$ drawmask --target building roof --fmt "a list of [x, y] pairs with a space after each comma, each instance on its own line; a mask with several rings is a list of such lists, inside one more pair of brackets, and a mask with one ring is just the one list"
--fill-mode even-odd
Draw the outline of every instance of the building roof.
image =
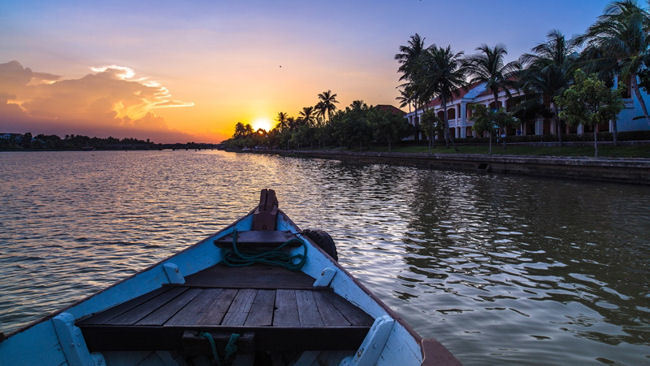
[[[448, 101], [448, 103], [454, 100], [462, 99], [464, 96], [478, 86], [482, 84], [483, 83], [475, 83], [463, 88], [457, 89], [454, 93], [452, 100]], [[427, 107], [433, 107], [441, 105], [441, 101], [440, 98], [436, 98], [427, 104]]]
[[[485, 96], [489, 95], [492, 96], [493, 94], [492, 90], [491, 90], [488, 88], [486, 88], [483, 92], [476, 96], [479, 97]], [[512, 82], [518, 80], [514, 77], [511, 77], [507, 79]]]
[[[478, 82], [470, 85], [464, 88], [457, 89], [452, 99], [446, 102], [448, 106], [449, 106], [462, 99], [470, 103], [474, 103], [477, 98], [488, 96], [492, 96], [492, 92], [487, 88], [486, 89], [485, 83]], [[436, 98], [427, 104], [425, 108], [439, 107], [441, 104], [440, 98]], [[418, 113], [422, 110], [422, 108], [418, 108]], [[517, 94], [516, 91], [513, 95]]]
[[384, 104], [379, 104], [375, 106], [375, 108], [401, 116], [406, 114], [407, 113], [398, 108], [392, 105]]

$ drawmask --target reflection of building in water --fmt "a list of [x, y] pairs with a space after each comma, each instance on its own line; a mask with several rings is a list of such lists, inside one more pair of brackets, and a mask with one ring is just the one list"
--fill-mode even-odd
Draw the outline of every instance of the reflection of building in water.
[[[500, 91], [496, 104], [491, 90], [487, 89], [484, 83], [477, 83], [458, 90], [451, 101], [447, 102], [448, 119], [450, 134], [456, 138], [478, 137], [476, 132], [472, 130], [473, 122], [471, 116], [471, 104], [481, 104], [493, 108], [497, 105], [511, 112], [523, 94], [520, 90], [510, 89], [510, 98], [506, 95], [505, 91]], [[650, 123], [643, 118], [643, 110], [637, 98], [629, 93], [632, 88], [628, 87], [623, 97], [625, 107], [619, 114], [617, 120], [617, 132], [645, 130], [650, 130]], [[506, 135], [555, 135], [557, 130], [553, 118], [538, 117], [522, 121], [518, 127], [508, 130]], [[581, 134], [594, 131], [589, 127], [581, 126], [573, 127], [566, 125], [563, 134]], [[433, 108], [439, 118], [443, 118], [443, 111], [440, 99], [436, 98], [427, 104], [424, 110]], [[419, 121], [423, 109], [406, 114], [409, 124], [414, 125]], [[600, 124], [597, 128], [599, 132], [613, 132], [613, 122]], [[642, 88], [640, 92], [646, 104], [650, 109], [650, 98]], [[424, 139], [424, 132], [420, 130], [420, 136]], [[484, 137], [488, 137], [486, 132]], [[414, 139], [413, 135], [409, 139]]]

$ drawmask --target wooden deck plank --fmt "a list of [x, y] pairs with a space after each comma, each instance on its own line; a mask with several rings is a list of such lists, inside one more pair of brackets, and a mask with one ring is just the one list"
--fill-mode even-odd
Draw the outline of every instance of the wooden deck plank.
[[136, 323], [136, 325], [162, 325], [192, 300], [201, 292], [200, 289], [192, 288], [189, 289], [160, 307]]
[[373, 324], [373, 319], [367, 314], [363, 311], [357, 307], [341, 297], [331, 292], [331, 296], [328, 296], [328, 299], [335, 308], [349, 321], [352, 326], [364, 326]]
[[275, 308], [273, 320], [273, 326], [280, 327], [298, 327], [300, 326], [295, 290], [290, 290], [280, 289], [276, 291]]
[[[232, 303], [238, 291], [234, 289], [223, 289], [215, 296], [202, 317], [201, 316], [197, 322], [198, 325], [220, 325], [225, 315]], [[207, 296], [211, 293], [207, 293], [205, 295]]]
[[254, 300], [244, 324], [246, 326], [271, 326], [273, 323], [273, 317], [276, 293], [274, 290], [258, 290]]
[[149, 300], [154, 297], [159, 295], [169, 290], [170, 287], [165, 286], [135, 298], [112, 307], [104, 311], [98, 313], [78, 323], [81, 324], [106, 324], [110, 319], [118, 316]]
[[186, 277], [186, 286], [198, 287], [236, 288], [279, 289], [308, 289], [312, 288], [314, 279], [304, 273], [291, 271], [278, 267], [263, 265], [257, 265], [242, 267], [230, 267], [220, 264], [218, 264], [190, 276]]
[[207, 313], [210, 308], [209, 307], [215, 300], [223, 290], [221, 289], [200, 289], [198, 294], [185, 306], [181, 309], [171, 318], [163, 324], [166, 326], [192, 325], [197, 324], [199, 319], [200, 319]]
[[329, 292], [319, 291], [314, 291], [313, 294], [315, 301], [324, 324], [327, 326], [346, 326], [351, 324], [339, 311], [331, 302], [330, 298], [333, 294]]
[[301, 327], [319, 327], [324, 325], [313, 295], [313, 291], [303, 290], [296, 290], [296, 299], [298, 307], [298, 313]]
[[245, 322], [257, 292], [257, 290], [249, 289], [239, 290], [223, 319], [222, 325], [229, 326], [242, 326]]
[[182, 293], [187, 289], [184, 287], [174, 287], [169, 290], [157, 296], [152, 298], [145, 302], [118, 316], [109, 320], [108, 323], [114, 325], [129, 325], [134, 324], [154, 311], [158, 308]]

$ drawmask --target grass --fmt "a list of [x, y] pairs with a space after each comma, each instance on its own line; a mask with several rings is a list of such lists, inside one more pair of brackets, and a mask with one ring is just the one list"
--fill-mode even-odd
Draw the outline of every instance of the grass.
[[[541, 146], [519, 145], [508, 145], [505, 150], [501, 144], [493, 144], [492, 151], [492, 155], [519, 155], [542, 156], [582, 156], [593, 157], [594, 153], [593, 147], [581, 146], [547, 147]], [[599, 157], [607, 157], [650, 158], [650, 144], [613, 146], [613, 145], [598, 145]], [[432, 149], [432, 153], [439, 154], [452, 154], [456, 153], [465, 154], [488, 154], [488, 145], [470, 146], [458, 146], [457, 151], [452, 148], [447, 148], [443, 145], [438, 145]], [[428, 146], [411, 145], [409, 146], [399, 146], [392, 149], [392, 152], [419, 153], [428, 153]], [[387, 152], [387, 147], [376, 146], [371, 148], [370, 151]]]

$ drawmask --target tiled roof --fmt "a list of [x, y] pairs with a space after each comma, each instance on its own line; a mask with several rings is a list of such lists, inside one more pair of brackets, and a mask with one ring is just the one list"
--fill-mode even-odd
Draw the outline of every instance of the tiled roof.
[[407, 113], [398, 108], [392, 105], [384, 104], [380, 104], [375, 106], [375, 108], [388, 112], [402, 116], [403, 115]]
[[[461, 99], [470, 91], [481, 84], [482, 83], [474, 83], [464, 88], [458, 89], [456, 91], [452, 100], [447, 102], [449, 103], [447, 104], [451, 104], [451, 102], [456, 100]], [[438, 106], [441, 104], [440, 98], [436, 98], [427, 104], [427, 107], [431, 107]]]

